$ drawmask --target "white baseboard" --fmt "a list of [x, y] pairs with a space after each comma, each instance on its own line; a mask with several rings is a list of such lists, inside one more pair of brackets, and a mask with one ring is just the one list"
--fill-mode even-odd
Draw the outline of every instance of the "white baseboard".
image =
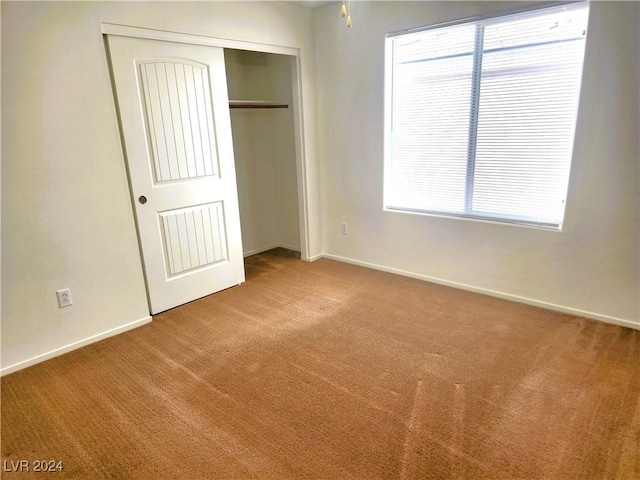
[[275, 243], [277, 244], [272, 244], [268, 246], [262, 247], [244, 252], [243, 253], [243, 257], [247, 258], [246, 257], [264, 252], [276, 248], [284, 248], [293, 251], [300, 252], [300, 247], [297, 247], [281, 243]]
[[[310, 262], [310, 263], [318, 260], [322, 258], [330, 258], [332, 257], [324, 254], [317, 254], [317, 255], [305, 258], [304, 260]], [[338, 259], [337, 257], [333, 259]]]
[[278, 244], [278, 247], [293, 251], [301, 253], [301, 248], [298, 246], [288, 245], [283, 243], [279, 243], [281, 244]]
[[151, 315], [143, 318], [104, 332], [89, 337], [84, 339], [53, 350], [48, 352], [28, 359], [0, 369], [0, 377], [42, 362], [96, 342], [141, 326], [151, 322], [152, 320]]
[[640, 330], [640, 323], [577, 309], [519, 296], [451, 281], [398, 269], [387, 267], [380, 265], [329, 254], [322, 254], [320, 257], [382, 271], [429, 282], [442, 285], [512, 301], [559, 312], [600, 321], [637, 330]]

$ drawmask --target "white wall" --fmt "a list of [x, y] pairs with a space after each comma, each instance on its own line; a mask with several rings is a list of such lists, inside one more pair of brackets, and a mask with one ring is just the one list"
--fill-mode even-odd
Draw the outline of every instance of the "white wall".
[[[2, 113], [2, 372], [7, 373], [95, 337], [147, 319], [149, 314], [144, 287], [142, 272], [100, 22], [107, 22], [297, 48], [300, 48], [308, 182], [310, 199], [310, 255], [320, 254], [319, 209], [315, 154], [314, 66], [311, 10], [291, 4], [246, 2], [1, 2]], [[69, 286], [75, 305], [59, 310], [55, 290]]]
[[245, 255], [279, 246], [300, 251], [300, 224], [299, 220], [296, 161], [292, 100], [292, 58], [288, 56], [235, 50], [225, 50], [225, 60], [230, 98], [235, 100], [274, 101], [289, 105], [288, 109], [231, 109], [231, 116], [243, 242]]
[[[592, 2], [574, 157], [563, 233], [511, 226], [382, 211], [383, 151], [384, 42], [386, 33], [525, 6], [520, 2], [352, 2], [353, 29], [347, 30], [335, 6], [322, 7], [315, 16], [319, 163], [321, 167], [324, 250], [330, 255], [362, 263], [369, 263], [422, 277], [577, 312], [623, 325], [640, 326], [639, 271], [639, 91], [638, 85], [639, 37], [639, 4], [635, 2]], [[340, 222], [349, 221], [350, 234], [340, 235]]]

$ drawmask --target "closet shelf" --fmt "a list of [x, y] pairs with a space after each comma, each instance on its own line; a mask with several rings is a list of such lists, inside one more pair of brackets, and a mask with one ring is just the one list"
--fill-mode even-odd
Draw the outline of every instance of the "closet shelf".
[[229, 108], [245, 109], [276, 108], [288, 108], [288, 104], [283, 103], [279, 102], [269, 101], [238, 100], [237, 100], [229, 100]]

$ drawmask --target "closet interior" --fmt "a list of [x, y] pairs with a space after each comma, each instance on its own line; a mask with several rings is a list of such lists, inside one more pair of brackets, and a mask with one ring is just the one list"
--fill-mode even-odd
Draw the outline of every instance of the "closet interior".
[[292, 71], [295, 59], [291, 56], [242, 50], [225, 49], [225, 60], [237, 181], [244, 257], [277, 247], [300, 251], [300, 222], [299, 218], [294, 119], [292, 104], [293, 98]]

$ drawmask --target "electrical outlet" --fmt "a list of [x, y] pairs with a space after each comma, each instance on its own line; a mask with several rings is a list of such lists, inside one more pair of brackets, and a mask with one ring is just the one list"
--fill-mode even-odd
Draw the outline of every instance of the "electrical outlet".
[[343, 222], [341, 228], [341, 233], [345, 235], [348, 234], [348, 224], [345, 222]]
[[71, 306], [73, 302], [70, 294], [70, 290], [68, 288], [66, 289], [59, 290], [56, 292], [57, 296], [60, 309], [68, 306]]

